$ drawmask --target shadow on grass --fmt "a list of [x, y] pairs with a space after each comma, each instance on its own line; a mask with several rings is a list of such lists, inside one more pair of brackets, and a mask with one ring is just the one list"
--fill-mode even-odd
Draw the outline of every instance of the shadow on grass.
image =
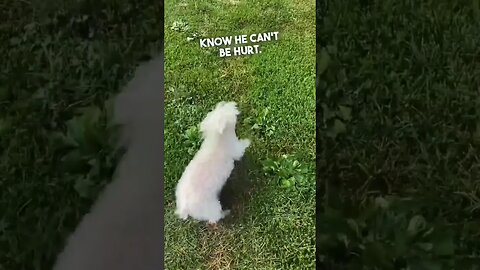
[[220, 199], [223, 209], [231, 209], [231, 214], [225, 219], [224, 224], [231, 224], [240, 221], [244, 217], [248, 207], [248, 203], [251, 197], [262, 189], [263, 185], [260, 181], [256, 181], [256, 179], [261, 179], [261, 165], [258, 160], [247, 153], [242, 160], [236, 163], [231, 175], [221, 192]]

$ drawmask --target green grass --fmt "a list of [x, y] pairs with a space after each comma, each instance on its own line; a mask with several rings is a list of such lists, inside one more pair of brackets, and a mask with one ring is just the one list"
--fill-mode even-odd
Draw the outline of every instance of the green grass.
[[[151, 53], [159, 50], [163, 37], [161, 26], [163, 22], [162, 9], [157, 1], [136, 1], [132, 3], [111, 1], [3, 1], [0, 5], [0, 29], [2, 64], [0, 77], [0, 269], [14, 270], [50, 269], [54, 259], [62, 247], [63, 241], [90, 207], [98, 192], [110, 178], [115, 166], [117, 153], [113, 151], [108, 112], [104, 102], [130, 78], [136, 64], [148, 58]], [[79, 110], [87, 107], [86, 113]]]
[[[324, 269], [404, 269], [407, 265], [414, 269], [477, 269], [471, 265], [479, 265], [480, 221], [479, 223], [480, 165], [479, 131], [480, 127], [480, 14], [477, 1], [347, 1], [328, 1], [328, 10], [316, 10], [322, 18], [317, 39], [319, 45], [318, 64], [320, 76], [317, 106], [317, 130], [319, 138], [318, 167], [320, 178], [323, 182], [320, 186], [318, 228], [318, 257]], [[390, 195], [395, 197], [386, 199], [393, 203], [384, 210], [385, 201], [379, 198], [375, 204], [371, 199]], [[416, 229], [415, 224], [421, 224], [420, 229]], [[412, 201], [399, 200], [407, 198]]]
[[[314, 58], [315, 51], [313, 2], [299, 1], [294, 4], [289, 1], [204, 1], [193, 2], [184, 1], [167, 1], [165, 23], [165, 84], [166, 88], [165, 131], [165, 196], [166, 200], [165, 233], [165, 269], [310, 269], [314, 268], [315, 200], [314, 164], [315, 138], [313, 132], [315, 127]], [[183, 222], [174, 215], [174, 188], [183, 170], [199, 146], [198, 123], [215, 104], [222, 100], [232, 100], [238, 102], [241, 114], [237, 128], [240, 137], [248, 137], [253, 141], [243, 160], [238, 164], [226, 187], [222, 198], [226, 207], [233, 209], [232, 216], [220, 222], [217, 230], [192, 221]], [[220, 58], [216, 49], [201, 49], [197, 40], [186, 39], [196, 34], [202, 37], [211, 37], [257, 33], [269, 31], [280, 31], [280, 40], [261, 44], [263, 53], [244, 57]]]

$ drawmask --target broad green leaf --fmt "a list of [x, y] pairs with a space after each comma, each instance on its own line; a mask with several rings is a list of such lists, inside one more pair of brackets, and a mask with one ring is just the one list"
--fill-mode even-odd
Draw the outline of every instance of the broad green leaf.
[[76, 149], [72, 150], [64, 156], [63, 156], [61, 160], [62, 164], [62, 169], [66, 172], [74, 174], [79, 173], [85, 172], [84, 170], [86, 169], [85, 156], [78, 150], [80, 149]]
[[426, 226], [426, 222], [423, 216], [419, 215], [416, 215], [410, 219], [409, 224], [407, 230], [410, 235], [415, 235], [425, 228]]
[[68, 120], [66, 124], [67, 128], [67, 133], [68, 141], [71, 141], [80, 146], [84, 145], [86, 140], [84, 134], [85, 134], [84, 127], [81, 122], [79, 117], [75, 117], [69, 120]]
[[291, 181], [288, 179], [283, 179], [281, 182], [281, 186], [284, 188], [290, 188], [292, 185]]
[[88, 198], [90, 194], [90, 189], [91, 191], [92, 184], [91, 180], [86, 177], [79, 177], [75, 182], [74, 188], [77, 192], [82, 198]]
[[339, 108], [339, 115], [343, 120], [350, 121], [351, 119], [351, 108], [344, 106], [340, 105]]
[[336, 134], [341, 134], [346, 132], [346, 126], [341, 120], [337, 119], [334, 122], [333, 131]]
[[335, 112], [329, 109], [328, 105], [327, 105], [323, 103], [322, 102], [321, 106], [323, 110], [323, 116], [325, 120], [328, 120], [334, 117], [335, 117]]

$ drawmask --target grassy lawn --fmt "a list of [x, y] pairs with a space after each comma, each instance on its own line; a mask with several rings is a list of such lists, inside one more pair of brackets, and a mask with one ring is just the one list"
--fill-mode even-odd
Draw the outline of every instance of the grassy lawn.
[[159, 50], [163, 37], [163, 13], [158, 1], [3, 1], [0, 5], [0, 54], [2, 58], [2, 69], [0, 75], [0, 270], [31, 270], [50, 269], [54, 259], [62, 247], [64, 238], [76, 225], [89, 208], [99, 191], [110, 178], [116, 163], [116, 154], [113, 150], [108, 126], [108, 111], [105, 106], [106, 100], [130, 79], [133, 71], [138, 63], [149, 58], [151, 53]]
[[480, 244], [480, 94], [480, 14], [478, 1], [328, 1], [328, 9], [316, 10], [322, 17], [317, 42], [319, 46], [318, 63], [320, 78], [317, 100], [318, 163], [319, 174], [322, 181], [318, 196], [319, 209], [322, 213], [318, 218], [318, 257], [324, 269], [408, 269], [463, 269], [478, 269]]
[[[315, 140], [313, 131], [315, 127], [314, 58], [315, 50], [314, 5], [313, 1], [209, 1], [203, 0], [194, 2], [168, 0], [165, 4], [165, 83], [166, 89], [165, 108], [165, 261], [166, 269], [310, 269], [314, 268], [315, 200], [314, 162]], [[238, 102], [241, 114], [237, 128], [240, 137], [249, 137], [253, 142], [242, 161], [238, 163], [222, 195], [224, 206], [232, 209], [232, 216], [220, 222], [216, 230], [190, 220], [185, 222], [174, 216], [174, 188], [183, 170], [199, 146], [198, 124], [212, 107], [221, 100], [232, 100]], [[280, 40], [263, 43], [261, 54], [240, 57], [220, 58], [216, 49], [200, 48], [198, 39], [190, 40], [196, 35], [207, 38], [212, 37], [258, 33], [278, 30]], [[296, 184], [288, 187], [292, 177], [297, 179]]]

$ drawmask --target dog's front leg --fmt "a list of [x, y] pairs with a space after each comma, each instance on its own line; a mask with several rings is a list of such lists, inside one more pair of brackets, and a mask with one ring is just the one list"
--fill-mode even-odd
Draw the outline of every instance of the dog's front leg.
[[238, 161], [239, 160], [243, 157], [245, 150], [250, 146], [251, 142], [249, 139], [241, 139], [237, 141], [236, 148], [236, 152], [234, 156], [234, 160]]

